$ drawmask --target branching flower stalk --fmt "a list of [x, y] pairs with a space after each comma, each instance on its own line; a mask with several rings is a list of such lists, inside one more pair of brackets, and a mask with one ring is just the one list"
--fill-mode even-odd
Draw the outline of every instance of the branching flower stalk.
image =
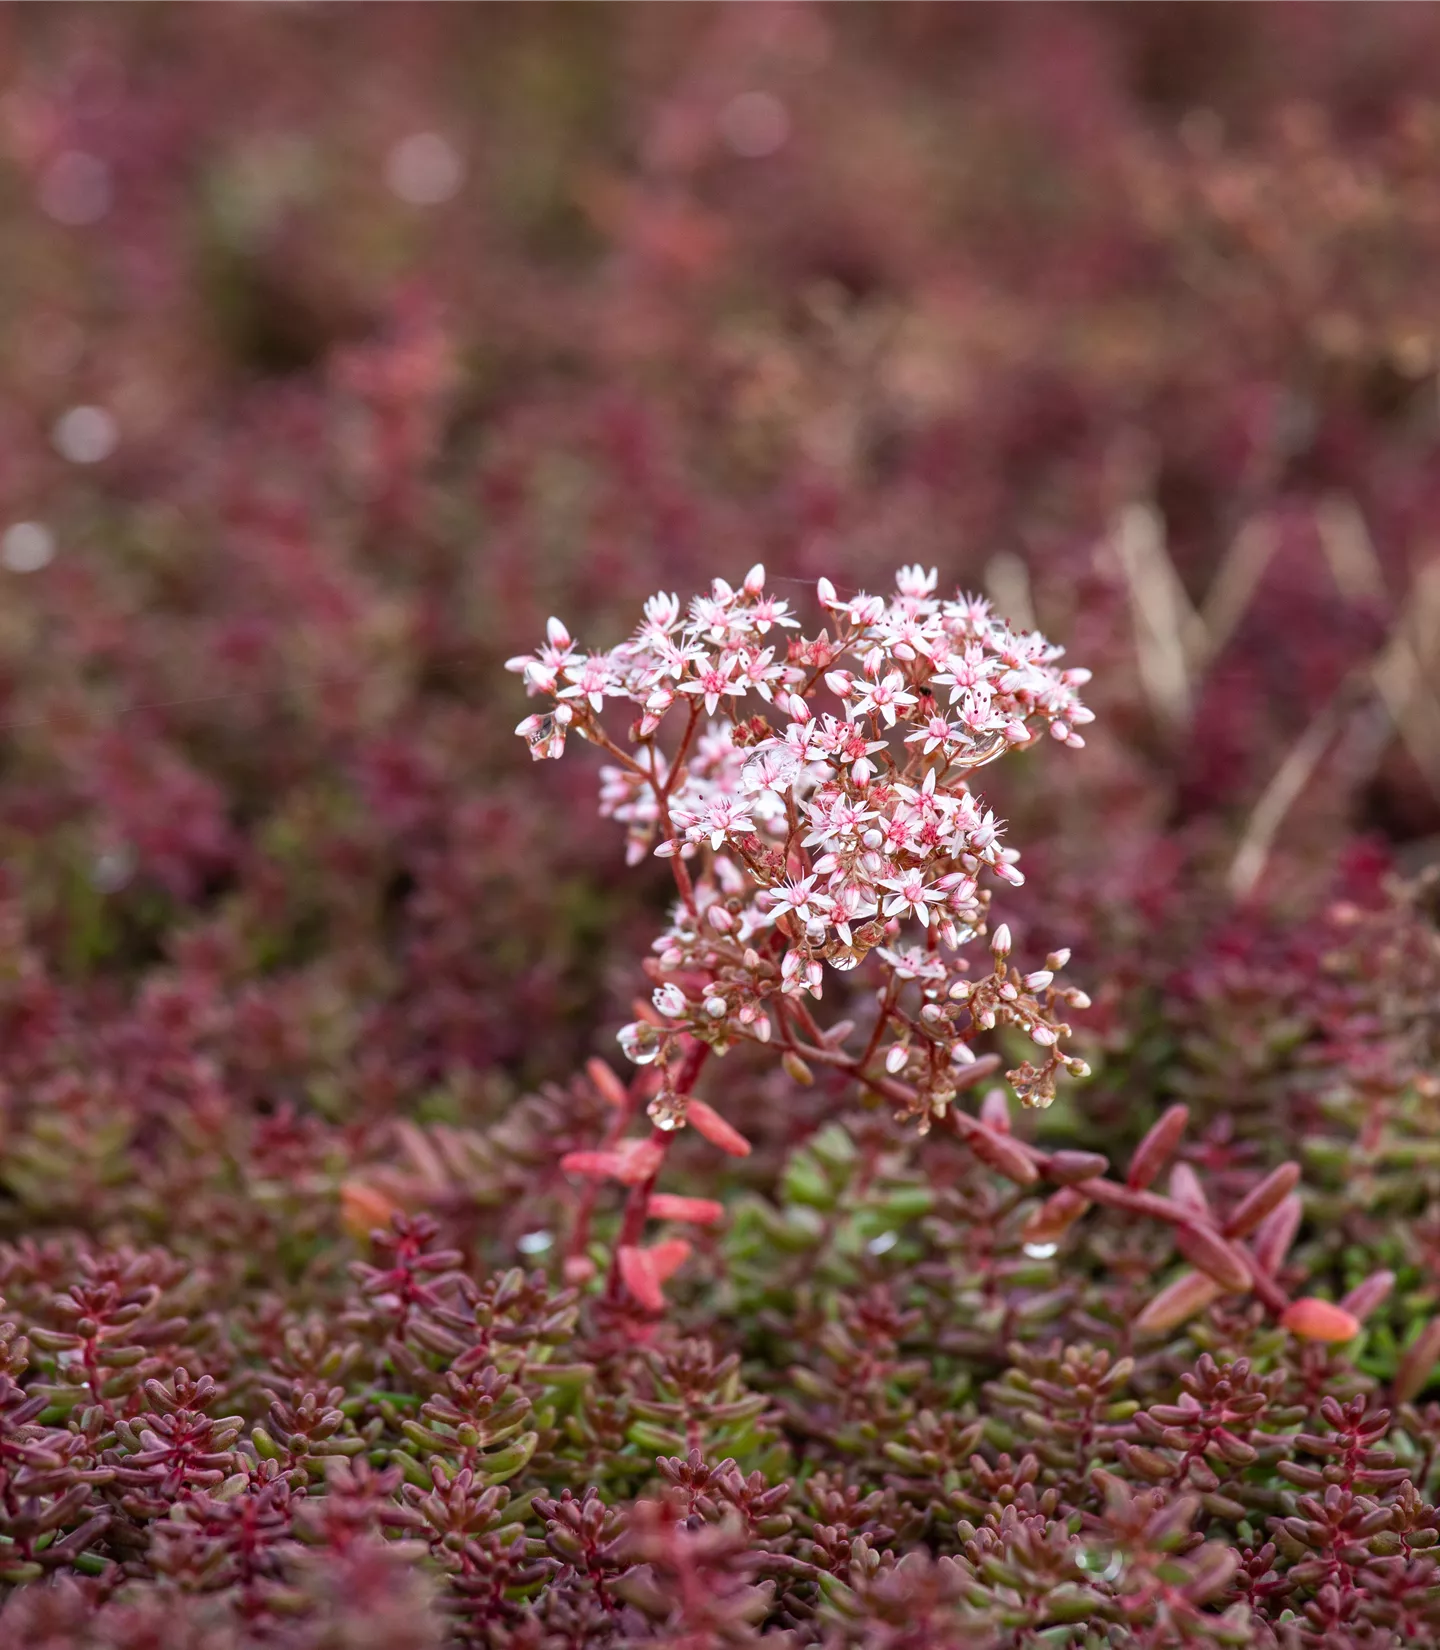
[[[1031, 1219], [1036, 1243], [1050, 1242], [1096, 1203], [1168, 1224], [1191, 1267], [1148, 1306], [1141, 1328], [1169, 1329], [1226, 1292], [1254, 1292], [1272, 1314], [1307, 1323], [1317, 1338], [1341, 1338], [1350, 1321], [1290, 1301], [1275, 1276], [1295, 1229], [1297, 1167], [1285, 1163], [1226, 1216], [1215, 1214], [1191, 1169], [1177, 1165], [1168, 1197], [1150, 1188], [1184, 1133], [1184, 1109], [1166, 1115], [1142, 1144], [1122, 1185], [1099, 1153], [1045, 1150], [1012, 1136], [1003, 1091], [993, 1091], [975, 1117], [956, 1103], [1001, 1065], [974, 1044], [1001, 1024], [1025, 1031], [1037, 1053], [1004, 1074], [1025, 1107], [1049, 1106], [1061, 1075], [1086, 1076], [1086, 1062], [1067, 1050], [1066, 1010], [1089, 1006], [1084, 993], [1056, 982], [1070, 955], [1059, 950], [1030, 972], [1012, 966], [1009, 926], [990, 927], [990, 878], [1019, 886], [1018, 854], [973, 784], [976, 770], [1043, 737], [1078, 748], [1091, 715], [1078, 696], [1090, 673], [1058, 664], [1063, 652], [1036, 632], [1015, 633], [980, 598], [939, 598], [935, 570], [901, 568], [893, 595], [841, 598], [826, 578], [816, 588], [829, 625], [807, 638], [786, 601], [766, 594], [764, 567], [755, 566], [737, 589], [719, 578], [686, 608], [668, 593], [650, 597], [633, 638], [607, 652], [582, 652], [561, 620], [550, 619], [544, 646], [507, 663], [547, 705], [518, 726], [535, 759], [560, 757], [572, 732], [613, 758], [601, 771], [601, 813], [625, 825], [630, 864], [652, 852], [672, 864], [678, 896], [647, 965], [655, 990], [618, 1038], [627, 1057], [647, 1072], [649, 1138], [625, 1138], [640, 1083], [624, 1088], [602, 1064], [598, 1081], [617, 1113], [603, 1149], [569, 1153], [562, 1166], [590, 1181], [571, 1240], [571, 1276], [580, 1281], [596, 1183], [612, 1178], [629, 1188], [606, 1292], [660, 1310], [662, 1283], [689, 1254], [683, 1239], [641, 1247], [668, 1144], [687, 1122], [727, 1152], [748, 1152], [746, 1140], [693, 1091], [704, 1060], [741, 1042], [773, 1049], [801, 1084], [825, 1067], [886, 1100], [925, 1133], [938, 1121], [955, 1131], [983, 1162], [1024, 1189], [1046, 1181], [1059, 1188]], [[878, 965], [877, 1013], [862, 1042], [853, 1021], [818, 1022], [827, 967], [847, 973], [870, 959]], [[616, 699], [635, 709], [623, 745], [601, 720]], [[973, 970], [966, 948], [988, 936], [989, 968]], [[666, 724], [680, 729], [667, 753]]]
[[[664, 1132], [684, 1123], [689, 1095], [678, 1080], [681, 1045], [689, 1038], [721, 1054], [737, 1041], [791, 1045], [799, 1035], [838, 1053], [846, 1031], [816, 1025], [806, 1000], [822, 998], [825, 965], [848, 972], [874, 952], [884, 967], [881, 1007], [863, 1065], [878, 1055], [888, 1076], [909, 1078], [922, 1130], [946, 1111], [975, 1061], [974, 1038], [1004, 1022], [1027, 1031], [1039, 1053], [1008, 1076], [1027, 1105], [1049, 1105], [1060, 1073], [1085, 1074], [1084, 1062], [1063, 1052], [1065, 1007], [1085, 1005], [1083, 994], [1053, 984], [1063, 954], [1033, 973], [971, 980], [962, 949], [987, 930], [987, 875], [1019, 886], [1018, 852], [1002, 843], [1003, 827], [972, 786], [971, 775], [1009, 750], [1034, 745], [1046, 727], [1060, 743], [1083, 744], [1077, 729], [1092, 718], [1077, 695], [1089, 672], [1057, 667], [1061, 651], [1037, 633], [1015, 634], [979, 599], [938, 600], [934, 570], [902, 569], [894, 596], [840, 599], [828, 579], [817, 590], [835, 631], [780, 640], [799, 626], [786, 601], [766, 595], [764, 568], [756, 566], [737, 590], [721, 579], [683, 610], [676, 596], [652, 596], [634, 638], [607, 653], [579, 652], [563, 622], [552, 618], [543, 648], [507, 662], [550, 707], [519, 725], [536, 758], [560, 756], [572, 731], [615, 758], [602, 772], [601, 813], [625, 823], [632, 864], [651, 851], [673, 863], [679, 899], [655, 946], [653, 1012], [622, 1029], [620, 1044], [636, 1064], [657, 1064], [664, 1077], [649, 1114]], [[638, 707], [625, 750], [600, 721], [608, 699]], [[678, 713], [684, 722], [673, 752], [665, 751], [664, 727]], [[997, 959], [1009, 952], [1008, 929], [993, 936]], [[754, 698], [770, 713], [745, 715]]]

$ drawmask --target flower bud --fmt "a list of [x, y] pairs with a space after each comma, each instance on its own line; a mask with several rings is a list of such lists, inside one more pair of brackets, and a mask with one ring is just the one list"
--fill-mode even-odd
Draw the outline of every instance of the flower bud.
[[748, 572], [743, 583], [743, 589], [746, 594], [753, 596], [759, 595], [763, 591], [766, 575], [764, 565], [760, 563], [755, 563]]
[[1008, 924], [1002, 922], [991, 936], [990, 947], [996, 958], [1003, 958], [1009, 955], [1012, 944], [1012, 937]]
[[837, 605], [838, 598], [834, 585], [828, 577], [822, 576], [817, 580], [817, 598], [823, 607], [832, 608]]

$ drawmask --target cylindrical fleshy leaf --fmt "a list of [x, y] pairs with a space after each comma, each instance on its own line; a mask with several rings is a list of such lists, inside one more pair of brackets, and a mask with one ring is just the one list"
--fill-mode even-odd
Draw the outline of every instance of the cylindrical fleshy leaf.
[[1047, 1164], [1047, 1177], [1061, 1185], [1071, 1185], [1106, 1174], [1109, 1164], [1102, 1154], [1087, 1151], [1066, 1149], [1052, 1153]]
[[1057, 1242], [1074, 1222], [1091, 1206], [1089, 1200], [1072, 1187], [1065, 1186], [1056, 1191], [1029, 1215], [1022, 1229], [1022, 1242], [1031, 1246]]
[[1396, 1279], [1392, 1271], [1378, 1269], [1342, 1298], [1339, 1306], [1362, 1323], [1387, 1298], [1394, 1286]]
[[1315, 1297], [1304, 1297], [1291, 1303], [1281, 1315], [1280, 1324], [1298, 1337], [1322, 1342], [1339, 1343], [1349, 1341], [1359, 1334], [1361, 1326], [1355, 1316], [1338, 1305]]
[[647, 1310], [658, 1314], [664, 1310], [665, 1300], [652, 1255], [640, 1247], [625, 1245], [618, 1250], [618, 1262], [621, 1278], [626, 1288], [638, 1303]]
[[1272, 1276], [1278, 1272], [1293, 1242], [1303, 1216], [1303, 1208], [1299, 1195], [1291, 1193], [1261, 1223], [1250, 1246], [1254, 1261], [1261, 1271]]
[[1175, 1164], [1171, 1172], [1169, 1187], [1170, 1198], [1184, 1208], [1202, 1215], [1209, 1215], [1208, 1199], [1197, 1175], [1189, 1164], [1182, 1162]]
[[379, 1189], [361, 1180], [351, 1179], [344, 1182], [340, 1191], [342, 1224], [349, 1235], [357, 1239], [364, 1239], [371, 1231], [388, 1229], [394, 1215], [400, 1212], [400, 1206]]
[[1143, 1189], [1152, 1183], [1170, 1160], [1183, 1135], [1189, 1119], [1188, 1107], [1175, 1104], [1162, 1115], [1141, 1140], [1132, 1156], [1127, 1173], [1127, 1184], [1133, 1189]]
[[661, 1193], [655, 1193], [648, 1199], [647, 1213], [651, 1218], [711, 1226], [722, 1219], [725, 1211], [722, 1203], [710, 1199]]
[[981, 1160], [1015, 1183], [1021, 1185], [1034, 1184], [1039, 1178], [1039, 1172], [1030, 1156], [1010, 1136], [982, 1127], [967, 1137], [972, 1149]]
[[979, 1115], [982, 1122], [994, 1132], [1007, 1134], [1011, 1132], [1011, 1122], [1008, 1096], [1003, 1089], [997, 1087], [989, 1090], [982, 1099]]
[[1252, 1274], [1243, 1256], [1236, 1248], [1211, 1231], [1201, 1226], [1180, 1225], [1176, 1227], [1176, 1242], [1181, 1252], [1192, 1264], [1205, 1273], [1227, 1292], [1244, 1292], [1252, 1286]]
[[560, 1159], [560, 1167], [563, 1172], [594, 1179], [618, 1178], [624, 1167], [624, 1160], [617, 1151], [583, 1150], [568, 1153]]
[[1397, 1403], [1409, 1403], [1426, 1387], [1440, 1357], [1440, 1318], [1434, 1318], [1424, 1328], [1417, 1339], [1401, 1358], [1392, 1387], [1393, 1396]]
[[705, 1139], [726, 1153], [739, 1157], [749, 1156], [752, 1148], [749, 1141], [704, 1101], [691, 1098], [688, 1103], [685, 1114], [687, 1119]]
[[1183, 1274], [1152, 1299], [1135, 1319], [1134, 1329], [1141, 1334], [1163, 1333], [1177, 1327], [1215, 1301], [1222, 1293], [1220, 1285], [1204, 1273], [1191, 1271]]
[[1226, 1236], [1243, 1237], [1254, 1231], [1269, 1214], [1294, 1190], [1300, 1179], [1300, 1169], [1298, 1164], [1291, 1162], [1280, 1165], [1262, 1180], [1242, 1199], [1225, 1224]]
[[623, 1109], [629, 1104], [629, 1095], [626, 1085], [604, 1060], [595, 1057], [587, 1061], [585, 1068], [592, 1084], [605, 1102], [617, 1109]]

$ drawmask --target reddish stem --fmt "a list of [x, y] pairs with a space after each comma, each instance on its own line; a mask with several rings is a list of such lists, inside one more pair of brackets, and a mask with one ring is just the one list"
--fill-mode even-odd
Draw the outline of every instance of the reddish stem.
[[[620, 1232], [616, 1242], [606, 1288], [606, 1298], [611, 1301], [618, 1300], [622, 1289], [619, 1261], [620, 1250], [637, 1244], [643, 1232], [648, 1203], [663, 1165], [663, 1161], [645, 1181], [631, 1187], [625, 1204]], [[689, 1095], [710, 1050], [707, 1044], [692, 1041], [683, 1058], [676, 1080], [676, 1093]], [[657, 1127], [652, 1130], [651, 1141], [665, 1153], [674, 1139], [674, 1131], [666, 1131]]]

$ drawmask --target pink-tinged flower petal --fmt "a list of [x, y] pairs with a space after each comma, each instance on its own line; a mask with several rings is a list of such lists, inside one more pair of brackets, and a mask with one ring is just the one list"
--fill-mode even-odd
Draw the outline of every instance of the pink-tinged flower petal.
[[687, 1105], [686, 1118], [705, 1139], [732, 1156], [743, 1157], [750, 1155], [752, 1148], [749, 1141], [705, 1102], [693, 1099]]

